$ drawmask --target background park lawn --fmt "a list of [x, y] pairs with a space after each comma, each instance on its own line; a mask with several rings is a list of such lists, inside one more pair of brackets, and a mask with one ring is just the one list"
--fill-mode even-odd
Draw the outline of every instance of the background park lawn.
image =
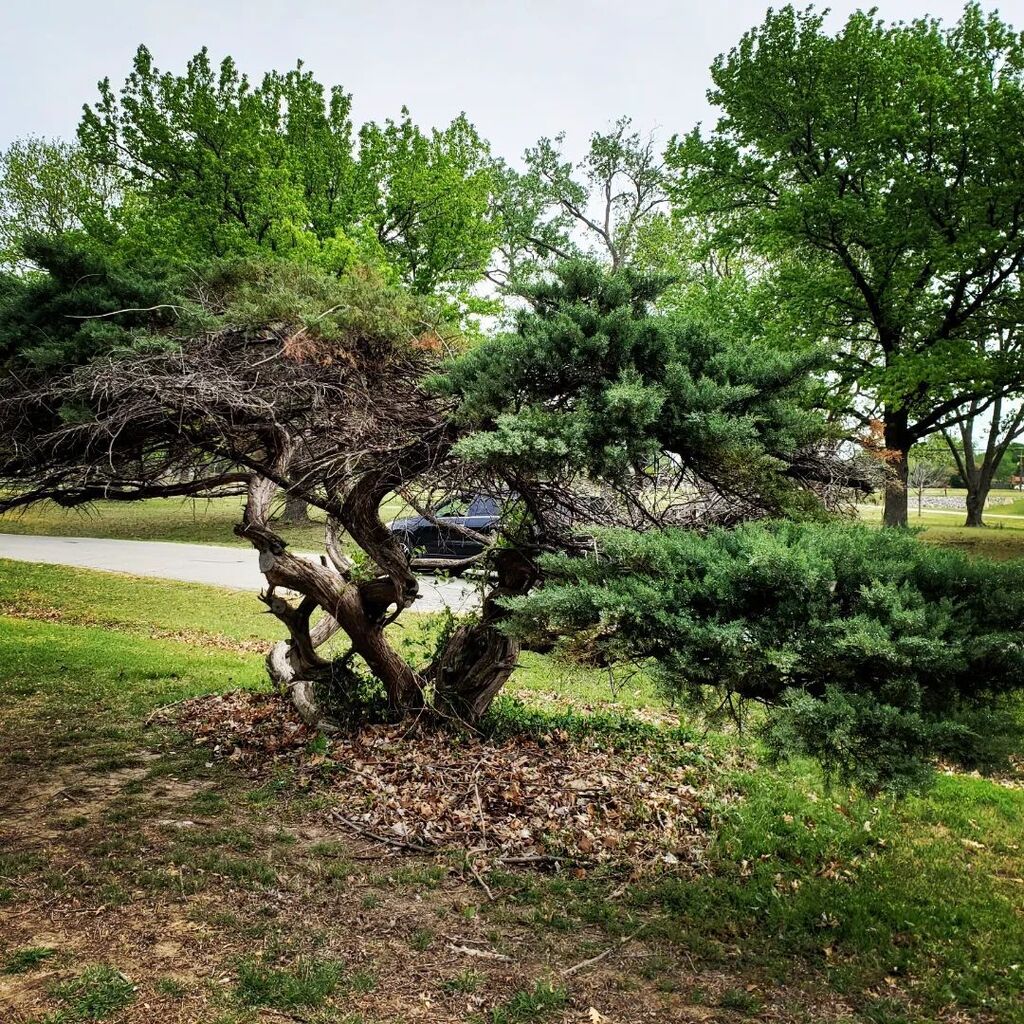
[[[238, 538], [234, 532], [244, 503], [242, 498], [225, 497], [199, 501], [156, 499], [133, 502], [99, 501], [84, 509], [63, 509], [51, 503], [0, 515], [0, 533], [70, 536], [248, 546], [248, 542]], [[310, 523], [306, 525], [274, 524], [294, 547], [318, 550], [323, 546], [323, 513], [310, 508]], [[405, 504], [396, 498], [385, 503], [382, 510], [387, 521], [404, 513]]]
[[[156, 499], [134, 502], [96, 502], [86, 510], [60, 508], [50, 503], [0, 516], [0, 533], [6, 533], [186, 542], [247, 546], [233, 533], [242, 505], [242, 498], [218, 498], [201, 501]], [[1024, 556], [1024, 497], [1015, 497], [1011, 503], [989, 506], [986, 529], [967, 529], [962, 526], [963, 513], [924, 509], [920, 517], [912, 500], [909, 526], [923, 528], [924, 540], [999, 559]], [[295, 548], [321, 551], [323, 544], [322, 512], [311, 510], [312, 523], [298, 526], [276, 523], [277, 530]], [[410, 512], [402, 500], [393, 496], [382, 507], [382, 516], [386, 522]], [[859, 505], [858, 515], [867, 522], [880, 522], [881, 505]], [[949, 488], [928, 492], [962, 497], [964, 492]]]

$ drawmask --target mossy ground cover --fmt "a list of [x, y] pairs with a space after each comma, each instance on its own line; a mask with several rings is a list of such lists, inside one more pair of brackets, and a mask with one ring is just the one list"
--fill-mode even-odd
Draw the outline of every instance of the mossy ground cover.
[[[750, 741], [730, 734], [708, 734], [706, 781], [712, 835], [703, 866], [636, 872], [627, 862], [550, 871], [497, 868], [476, 880], [458, 849], [427, 857], [373, 843], [331, 827], [315, 775], [289, 762], [243, 765], [152, 718], [155, 710], [194, 695], [266, 686], [256, 643], [273, 635], [273, 623], [253, 611], [253, 596], [53, 567], [0, 562], [0, 757], [0, 1018], [54, 1024], [79, 1020], [237, 1022], [284, 1020], [386, 1024], [399, 1021], [866, 1021], [1024, 1021], [1024, 792], [1018, 780], [940, 774], [934, 787], [899, 804], [825, 787], [813, 766], [766, 769]], [[502, 704], [506, 732], [566, 722], [565, 694], [578, 689], [572, 714], [612, 723], [629, 715], [636, 735], [659, 724], [636, 719], [637, 707], [672, 717], [641, 678], [613, 690], [605, 674], [571, 671], [535, 657], [514, 684], [517, 700]], [[305, 756], [311, 761], [326, 755], [319, 742]]]

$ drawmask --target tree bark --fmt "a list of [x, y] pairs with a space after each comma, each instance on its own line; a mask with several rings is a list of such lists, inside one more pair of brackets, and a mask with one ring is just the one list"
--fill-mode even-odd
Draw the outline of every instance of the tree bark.
[[[242, 524], [235, 530], [259, 551], [259, 566], [270, 587], [262, 598], [273, 614], [287, 626], [291, 640], [274, 648], [268, 656], [268, 669], [277, 685], [292, 687], [296, 705], [304, 717], [316, 715], [313, 691], [316, 683], [330, 677], [330, 665], [317, 656], [315, 648], [339, 627], [347, 634], [354, 652], [361, 656], [374, 676], [384, 685], [392, 713], [399, 716], [422, 707], [423, 681], [388, 642], [384, 634], [388, 609], [394, 604], [404, 608], [415, 596], [416, 578], [396, 580], [388, 575], [356, 583], [341, 567], [330, 568], [326, 559], [320, 564], [291, 554], [285, 542], [267, 526], [270, 504], [277, 485], [255, 474], [250, 480], [248, 498]], [[277, 588], [292, 590], [303, 596], [297, 607], [274, 594]], [[331, 617], [325, 626], [310, 627], [311, 616], [318, 606]], [[286, 450], [280, 458], [283, 463], [287, 457]]]
[[906, 413], [886, 411], [884, 423], [884, 441], [887, 454], [887, 470], [884, 488], [883, 525], [887, 527], [906, 527], [908, 523], [908, 496], [909, 452], [912, 442], [907, 425]]
[[494, 623], [482, 621], [460, 626], [452, 636], [436, 663], [435, 676], [435, 708], [441, 717], [472, 725], [476, 725], [486, 713], [500, 690], [508, 680], [517, 663], [520, 651], [519, 643], [501, 633]]
[[428, 672], [428, 678], [434, 682], [435, 707], [440, 715], [473, 726], [486, 714], [498, 693], [508, 680], [517, 664], [521, 648], [518, 641], [506, 635], [499, 626], [509, 613], [497, 603], [499, 598], [525, 594], [536, 580], [536, 571], [528, 558], [511, 549], [498, 549], [491, 560], [498, 579], [497, 585], [485, 598], [480, 618], [477, 622], [461, 626], [456, 630]]
[[288, 525], [303, 525], [311, 521], [308, 512], [308, 504], [306, 500], [286, 492], [284, 507], [278, 521]]
[[966, 507], [967, 513], [965, 527], [979, 528], [985, 526], [983, 516], [986, 503], [990, 493], [998, 462], [1002, 457], [1002, 451], [994, 457], [988, 456], [978, 472], [972, 475], [968, 482], [968, 492], [966, 498]]
[[978, 481], [975, 486], [969, 487], [966, 502], [967, 515], [965, 523], [965, 527], [984, 527], [983, 512], [990, 486]]
[[[422, 681], [388, 641], [384, 633], [385, 611], [394, 601], [394, 585], [389, 578], [379, 578], [355, 584], [331, 570], [281, 549], [274, 551], [273, 542], [251, 530], [246, 535], [261, 552], [261, 567], [270, 584], [298, 591], [329, 612], [348, 637], [353, 651], [361, 656], [374, 676], [384, 684], [391, 712], [398, 717], [423, 707]], [[286, 657], [295, 669], [293, 676], [306, 675], [315, 680], [326, 675], [327, 664], [311, 658], [302, 637], [294, 633]], [[286, 615], [277, 615], [291, 627]]]

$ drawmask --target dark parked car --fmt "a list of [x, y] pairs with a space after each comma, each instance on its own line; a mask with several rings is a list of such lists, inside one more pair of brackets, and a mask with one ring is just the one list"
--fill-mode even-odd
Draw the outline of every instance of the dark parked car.
[[422, 516], [415, 516], [398, 519], [390, 523], [390, 530], [398, 536], [410, 558], [442, 559], [455, 561], [480, 553], [484, 546], [478, 541], [450, 527], [456, 526], [465, 527], [477, 533], [488, 534], [494, 530], [499, 521], [500, 507], [497, 499], [479, 495], [456, 498], [446, 503], [434, 515], [435, 523]]

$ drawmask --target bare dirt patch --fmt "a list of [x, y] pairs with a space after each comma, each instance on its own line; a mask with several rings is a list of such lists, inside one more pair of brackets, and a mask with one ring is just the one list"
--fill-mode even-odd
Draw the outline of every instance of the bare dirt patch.
[[[146, 750], [123, 748], [120, 768], [93, 764], [0, 765], [0, 792], [4, 792], [0, 881], [14, 896], [0, 911], [0, 1021], [33, 1024], [64, 1010], [59, 988], [104, 964], [132, 983], [132, 1001], [106, 1018], [113, 1024], [246, 1024], [295, 1021], [322, 1024], [492, 1024], [492, 1020], [580, 1024], [840, 1020], [846, 1009], [812, 991], [766, 984], [741, 963], [702, 962], [656, 933], [657, 921], [632, 909], [628, 884], [635, 874], [700, 872], [709, 827], [701, 771], [643, 751], [617, 753], [562, 735], [491, 743], [375, 726], [322, 749], [279, 699], [236, 694], [178, 704], [163, 714], [181, 718], [191, 738], [150, 732]], [[299, 977], [309, 965], [337, 965], [339, 983], [312, 1005], [287, 1008], [256, 1002], [244, 978]], [[13, 951], [46, 946], [55, 954], [28, 972], [4, 975], [2, 965]], [[515, 1016], [538, 998], [547, 1008]]]

